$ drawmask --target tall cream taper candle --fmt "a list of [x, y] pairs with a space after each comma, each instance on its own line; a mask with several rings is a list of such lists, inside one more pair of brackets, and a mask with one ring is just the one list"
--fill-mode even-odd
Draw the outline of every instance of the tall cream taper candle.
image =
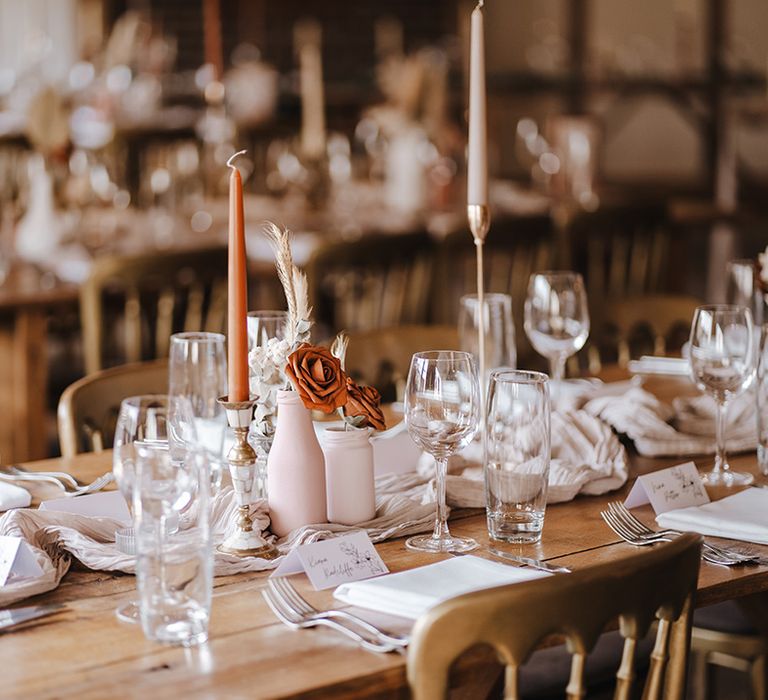
[[488, 205], [486, 110], [484, 26], [483, 0], [480, 1], [471, 14], [470, 44], [469, 122], [468, 155], [468, 205]]

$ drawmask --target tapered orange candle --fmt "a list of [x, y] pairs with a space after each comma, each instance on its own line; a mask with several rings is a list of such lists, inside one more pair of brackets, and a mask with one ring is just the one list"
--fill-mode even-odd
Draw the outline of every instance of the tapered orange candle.
[[228, 282], [228, 381], [229, 401], [246, 401], [249, 397], [247, 326], [247, 281], [242, 182], [240, 174], [231, 161], [245, 150], [234, 154], [226, 164], [232, 169], [229, 188]]

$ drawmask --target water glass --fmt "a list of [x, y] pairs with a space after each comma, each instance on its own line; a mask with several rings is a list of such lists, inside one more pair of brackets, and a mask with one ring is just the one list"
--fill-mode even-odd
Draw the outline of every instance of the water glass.
[[249, 348], [265, 346], [271, 338], [284, 339], [287, 322], [287, 312], [279, 310], [258, 310], [247, 313], [247, 328]]
[[525, 331], [532, 345], [537, 352], [550, 360], [550, 376], [556, 383], [564, 379], [566, 359], [580, 350], [584, 345], [589, 334], [590, 324], [586, 293], [583, 280], [580, 274], [567, 271], [533, 273], [530, 279], [524, 310], [524, 325]]
[[461, 296], [458, 322], [460, 345], [460, 350], [472, 353], [475, 359], [479, 363], [479, 326], [482, 318], [485, 339], [484, 354], [484, 366], [486, 375], [483, 379], [483, 392], [487, 384], [490, 371], [503, 367], [516, 368], [515, 332], [512, 314], [512, 300], [509, 294], [493, 293], [484, 295], [482, 314], [477, 294]]
[[169, 395], [184, 398], [189, 401], [200, 446], [205, 450], [212, 479], [212, 491], [216, 493], [221, 483], [224, 461], [224, 445], [228, 427], [225, 410], [217, 400], [227, 394], [227, 361], [224, 335], [218, 333], [198, 332], [184, 332], [171, 335], [169, 366]]
[[747, 307], [751, 311], [755, 327], [759, 328], [764, 321], [764, 298], [756, 279], [755, 261], [750, 259], [730, 260], [726, 266], [727, 286], [726, 295], [726, 302], [731, 305]]
[[550, 405], [547, 375], [537, 372], [509, 370], [498, 370], [491, 373], [487, 405], [485, 477], [488, 532], [494, 540], [518, 543], [534, 543], [540, 540], [544, 521], [550, 460]]
[[712, 396], [716, 404], [716, 452], [713, 470], [702, 474], [703, 481], [710, 486], [741, 486], [750, 484], [754, 477], [749, 473], [731, 471], [727, 459], [725, 437], [725, 432], [728, 402], [749, 387], [755, 375], [755, 358], [753, 324], [750, 310], [743, 306], [721, 305], [699, 306], [694, 313], [690, 339], [690, 366], [692, 378], [698, 389]]
[[756, 400], [757, 406], [757, 426], [758, 436], [757, 455], [760, 472], [764, 475], [768, 475], [768, 324], [763, 324], [761, 328], [760, 342], [757, 365]]
[[478, 547], [473, 539], [452, 536], [448, 530], [445, 494], [445, 486], [448, 457], [470, 443], [479, 426], [480, 403], [478, 378], [474, 361], [470, 353], [455, 351], [429, 351], [417, 353], [412, 357], [405, 393], [405, 419], [410, 436], [418, 445], [435, 458], [437, 507], [434, 534], [411, 537], [405, 543], [409, 549], [427, 552], [466, 552]]
[[[137, 560], [136, 569], [141, 624], [145, 636], [153, 641], [186, 646], [193, 646], [207, 641], [212, 592], [213, 556], [210, 527], [210, 479], [203, 451], [188, 443], [162, 445], [149, 443], [138, 446], [136, 452], [136, 467], [133, 497]], [[178, 518], [178, 528], [168, 528], [168, 522]]]

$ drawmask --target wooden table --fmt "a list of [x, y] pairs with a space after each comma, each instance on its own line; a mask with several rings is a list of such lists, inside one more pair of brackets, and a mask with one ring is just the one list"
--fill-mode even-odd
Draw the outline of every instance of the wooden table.
[[[365, 652], [331, 630], [291, 631], [280, 624], [266, 606], [260, 594], [266, 574], [246, 574], [215, 578], [209, 644], [191, 651], [148, 642], [138, 627], [121, 624], [115, 618], [114, 609], [135, 596], [135, 577], [85, 570], [76, 564], [55, 591], [18, 605], [41, 602], [66, 603], [67, 612], [29, 623], [26, 627], [0, 637], [0, 666], [3, 670], [2, 697], [104, 698], [109, 697], [175, 698], [304, 697], [407, 697], [404, 658], [396, 654], [379, 655]], [[608, 501], [625, 497], [632, 480], [620, 491], [597, 497], [579, 497], [572, 502], [548, 507], [542, 543], [509, 549], [577, 569], [637, 554], [637, 549], [617, 540], [598, 515]], [[725, 568], [702, 563], [697, 604], [701, 606], [768, 591], [768, 566]], [[111, 456], [107, 453], [34, 463], [36, 469], [64, 469], [89, 480], [110, 468]], [[407, 551], [401, 538], [376, 546], [392, 572], [434, 562], [440, 557]], [[451, 522], [453, 533], [478, 538], [482, 557], [488, 543], [484, 514], [475, 512]], [[632, 456], [632, 475], [677, 463], [675, 459], [656, 460]], [[754, 454], [733, 458], [733, 467], [757, 472]], [[313, 593], [305, 586], [302, 590], [318, 605], [331, 604], [330, 592]], [[653, 515], [647, 506], [637, 513], [650, 524]], [[768, 547], [757, 547], [768, 556]]]

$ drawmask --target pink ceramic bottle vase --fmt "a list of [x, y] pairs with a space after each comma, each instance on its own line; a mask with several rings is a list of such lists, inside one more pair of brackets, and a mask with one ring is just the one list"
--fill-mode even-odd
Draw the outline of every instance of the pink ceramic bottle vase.
[[277, 396], [278, 414], [275, 434], [267, 465], [268, 495], [272, 532], [281, 537], [304, 525], [327, 522], [325, 467], [324, 457], [313, 427], [310, 411], [304, 407], [296, 391], [280, 391]]

